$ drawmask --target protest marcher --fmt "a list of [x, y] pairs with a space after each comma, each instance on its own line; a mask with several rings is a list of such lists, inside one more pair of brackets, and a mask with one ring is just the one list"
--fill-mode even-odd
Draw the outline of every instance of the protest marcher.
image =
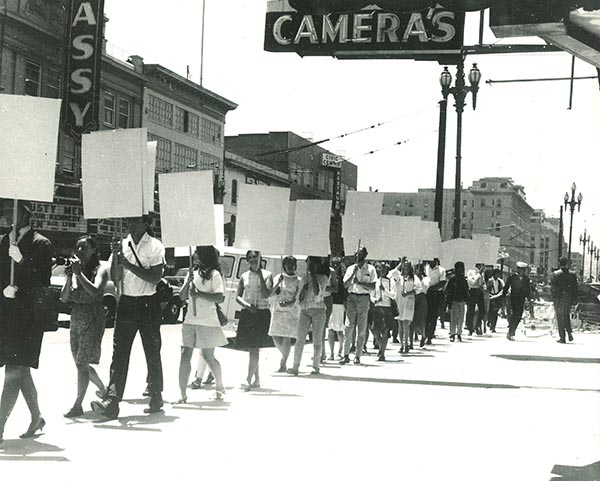
[[196, 367], [195, 378], [190, 385], [191, 389], [194, 390], [201, 389], [204, 385], [206, 386], [214, 384], [214, 375], [208, 369], [208, 374], [206, 380], [203, 381], [205, 372], [207, 371], [208, 366], [202, 355], [200, 350], [198, 357], [198, 362]]
[[492, 272], [492, 276], [487, 283], [487, 290], [489, 297], [488, 325], [491, 333], [496, 333], [496, 327], [498, 316], [498, 312], [503, 303], [502, 299], [497, 298], [492, 300], [492, 298], [501, 292], [504, 286], [504, 283], [500, 277], [500, 270], [496, 268]]
[[418, 280], [415, 285], [415, 310], [413, 322], [412, 322], [410, 327], [411, 337], [411, 349], [414, 334], [420, 334], [420, 347], [424, 347], [425, 344], [431, 344], [431, 340], [427, 339], [426, 332], [426, 322], [428, 310], [426, 295], [430, 284], [430, 278], [426, 275], [424, 263], [418, 263], [416, 269], [416, 277]]
[[356, 254], [356, 261], [354, 265], [349, 266], [344, 276], [344, 285], [348, 291], [348, 295], [346, 305], [346, 321], [344, 345], [344, 354], [340, 364], [345, 364], [349, 363], [349, 353], [353, 338], [353, 330], [356, 330], [356, 342], [354, 364], [360, 364], [360, 357], [363, 351], [365, 344], [369, 308], [371, 292], [374, 290], [377, 279], [375, 268], [366, 262], [368, 252], [365, 246], [359, 248]]
[[273, 290], [271, 294], [271, 321], [269, 330], [269, 334], [272, 338], [275, 345], [281, 354], [281, 359], [279, 368], [277, 372], [287, 372], [287, 362], [291, 348], [291, 339], [296, 337], [298, 327], [299, 311], [299, 307], [297, 302], [301, 287], [301, 280], [297, 273], [297, 261], [295, 257], [291, 256], [286, 256], [282, 262], [282, 273], [278, 274], [273, 280]]
[[446, 285], [446, 271], [440, 264], [439, 258], [434, 258], [430, 265], [428, 276], [429, 278], [429, 287], [426, 295], [427, 305], [426, 328], [426, 342], [431, 343], [434, 336], [438, 315], [440, 318], [441, 329], [444, 329], [444, 314], [442, 310], [444, 306], [444, 289]]
[[[467, 273], [467, 280], [469, 287], [469, 293], [467, 303], [466, 326], [470, 336], [474, 331], [478, 335], [482, 335], [482, 330], [481, 326], [485, 311], [484, 297], [483, 293], [484, 283], [484, 277], [482, 271], [484, 266], [481, 264], [476, 264], [474, 269], [470, 269]], [[477, 316], [475, 319], [475, 309], [477, 306]]]
[[489, 298], [492, 300], [506, 297], [510, 291], [509, 301], [510, 306], [509, 321], [509, 327], [507, 335], [508, 340], [513, 341], [518, 326], [521, 320], [524, 308], [525, 299], [529, 300], [530, 308], [532, 310], [531, 298], [531, 282], [529, 278], [526, 274], [528, 264], [519, 260], [517, 263], [517, 272], [510, 275], [501, 293]]
[[339, 344], [338, 355], [339, 359], [343, 357], [344, 332], [345, 316], [345, 304], [347, 296], [347, 289], [343, 286], [344, 266], [342, 262], [333, 270], [336, 277], [336, 284], [338, 288], [337, 292], [332, 292], [332, 313], [328, 322], [328, 341], [330, 352], [329, 360], [335, 360], [335, 343], [337, 338]]
[[[333, 294], [338, 292], [339, 288], [339, 284], [335, 269], [331, 265], [329, 257], [324, 260], [322, 269], [324, 273], [327, 272], [328, 278], [328, 283], [324, 295], [324, 300], [326, 308], [326, 319], [323, 331], [323, 339], [325, 339], [326, 332], [333, 312]], [[324, 362], [326, 359], [326, 350], [323, 346], [321, 361]]]
[[396, 323], [394, 318], [393, 305], [396, 301], [395, 282], [387, 277], [389, 270], [389, 265], [383, 262], [377, 262], [375, 266], [378, 276], [374, 296], [373, 318], [375, 339], [378, 346], [378, 361], [385, 361], [385, 352], [391, 331]]
[[92, 410], [110, 419], [117, 419], [119, 412], [119, 403], [123, 398], [125, 388], [132, 345], [139, 330], [147, 363], [150, 399], [148, 408], [144, 409], [145, 414], [162, 411], [163, 401], [162, 397], [163, 383], [162, 362], [160, 353], [162, 341], [160, 332], [161, 312], [160, 304], [156, 294], [156, 285], [162, 277], [165, 263], [165, 249], [162, 243], [152, 236], [151, 219], [149, 215], [127, 219], [129, 235], [123, 240], [113, 242], [110, 263], [111, 278], [117, 283], [121, 280], [123, 288], [117, 311], [115, 323], [112, 360], [110, 370], [110, 380], [106, 399], [92, 402]]
[[483, 275], [484, 279], [484, 283], [482, 289], [483, 290], [484, 308], [483, 324], [482, 328], [484, 333], [486, 333], [489, 326], [489, 320], [488, 320], [491, 301], [490, 300], [489, 281], [492, 277], [492, 269], [484, 269]]
[[186, 317], [182, 326], [182, 342], [179, 372], [179, 384], [181, 397], [178, 403], [187, 403], [187, 386], [191, 369], [191, 359], [194, 347], [202, 351], [202, 356], [215, 378], [215, 400], [222, 400], [225, 393], [223, 385], [221, 364], [215, 357], [214, 352], [216, 347], [227, 345], [227, 340], [220, 325], [216, 306], [224, 301], [224, 284], [220, 269], [218, 251], [212, 246], [197, 246], [195, 253], [197, 266], [191, 266], [179, 294], [182, 301], [187, 300], [191, 304]]
[[323, 350], [323, 327], [325, 323], [326, 307], [323, 298], [328, 282], [329, 267], [322, 265], [320, 258], [309, 255], [307, 259], [307, 270], [306, 277], [302, 281], [302, 286], [298, 296], [300, 311], [294, 351], [294, 360], [293, 367], [287, 371], [294, 375], [298, 375], [304, 346], [309, 329], [312, 325], [313, 341], [313, 369], [311, 374], [320, 374], [321, 355]]
[[568, 270], [568, 259], [562, 256], [559, 260], [559, 270], [553, 272], [551, 283], [551, 291], [557, 320], [559, 336], [559, 343], [566, 343], [565, 335], [568, 335], [568, 340], [572, 342], [573, 340], [570, 318], [570, 314], [571, 306], [577, 302], [577, 279], [576, 274]]
[[446, 289], [446, 303], [450, 311], [450, 334], [449, 338], [452, 343], [455, 339], [462, 342], [462, 334], [463, 324], [465, 317], [465, 304], [467, 301], [469, 293], [469, 287], [465, 275], [464, 264], [461, 260], [454, 264], [454, 275], [448, 282]]
[[242, 384], [242, 388], [247, 391], [260, 387], [259, 364], [259, 354], [260, 348], [271, 346], [271, 341], [268, 335], [270, 320], [270, 312], [269, 299], [273, 286], [272, 273], [261, 268], [261, 252], [254, 250], [249, 250], [246, 254], [246, 259], [249, 265], [249, 270], [243, 273], [238, 284], [236, 301], [242, 308], [238, 325], [236, 340], [236, 347], [243, 350], [247, 350], [249, 354], [249, 362], [246, 383]]
[[101, 398], [106, 397], [106, 389], [92, 364], [99, 364], [101, 353], [101, 345], [106, 323], [106, 316], [103, 303], [104, 291], [109, 278], [109, 273], [107, 268], [100, 265], [96, 241], [90, 236], [84, 236], [77, 239], [75, 256], [65, 268], [66, 280], [61, 292], [61, 301], [72, 303], [70, 318], [70, 346], [77, 370], [77, 394], [75, 402], [71, 408], [64, 416], [68, 418], [76, 417], [84, 414], [82, 405], [90, 380], [98, 389], [98, 393]]
[[399, 353], [409, 353], [411, 341], [410, 336], [410, 325], [414, 318], [415, 306], [415, 282], [414, 269], [410, 261], [403, 264], [401, 275], [396, 284], [396, 301], [398, 308], [398, 314], [397, 318], [399, 329], [399, 335], [401, 347]]
[[[0, 367], [5, 366], [4, 384], [0, 404], [0, 443], [2, 443], [5, 425], [21, 392], [31, 415], [31, 422], [26, 432], [20, 435], [21, 438], [30, 438], [45, 427], [45, 421], [40, 412], [37, 391], [31, 373], [31, 368], [38, 368], [44, 328], [34, 318], [34, 289], [49, 286], [52, 266], [52, 247], [50, 241], [31, 227], [32, 206], [28, 201], [18, 201], [17, 219], [13, 219], [13, 202], [3, 201], [0, 205], [0, 215], [13, 225], [11, 231], [0, 240]], [[14, 261], [14, 286], [10, 282], [11, 265]]]

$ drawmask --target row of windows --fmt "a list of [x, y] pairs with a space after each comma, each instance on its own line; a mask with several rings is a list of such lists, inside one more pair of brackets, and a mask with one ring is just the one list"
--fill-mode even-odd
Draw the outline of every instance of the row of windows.
[[131, 104], [130, 100], [120, 97], [117, 98], [116, 94], [110, 91], [106, 90], [103, 96], [103, 122], [106, 126], [116, 128], [126, 128], [130, 127], [131, 109]]
[[27, 59], [25, 65], [25, 83], [24, 94], [30, 96], [43, 96], [53, 98], [60, 98], [60, 71], [52, 67], [47, 67], [44, 72], [41, 64], [33, 60]]
[[147, 114], [150, 119], [181, 132], [186, 133], [197, 138], [198, 136], [202, 141], [218, 145], [222, 145], [222, 125], [205, 118], [201, 118], [197, 115], [156, 96], [152, 95], [148, 95], [148, 99]]
[[157, 152], [156, 156], [157, 164], [157, 170], [165, 172], [173, 170], [178, 171], [184, 171], [188, 169], [208, 170], [212, 169], [220, 163], [218, 157], [178, 143], [150, 133], [148, 133], [148, 140], [157, 142]]

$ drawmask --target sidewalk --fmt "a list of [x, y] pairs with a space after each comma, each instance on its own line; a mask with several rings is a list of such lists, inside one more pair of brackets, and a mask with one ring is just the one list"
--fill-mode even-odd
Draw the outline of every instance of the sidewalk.
[[[465, 337], [463, 343], [449, 343], [446, 330], [437, 330], [433, 345], [404, 355], [398, 353], [399, 345], [389, 344], [384, 364], [377, 361], [373, 349], [360, 366], [326, 363], [320, 376], [309, 376], [313, 346], [306, 345], [300, 377], [274, 373], [280, 361], [275, 348], [261, 350], [261, 389], [247, 393], [238, 388], [245, 379], [248, 354], [230, 349], [217, 349], [217, 357], [222, 363], [227, 394], [225, 403], [210, 401], [212, 390], [188, 390], [188, 405], [166, 405], [163, 414], [143, 415], [146, 368], [139, 339], [134, 344], [126, 392], [119, 419], [107, 422], [90, 412], [75, 421], [62, 418], [75, 397], [76, 375], [68, 344], [68, 330], [46, 334], [39, 370], [34, 373], [41, 405], [47, 424], [44, 434], [33, 440], [17, 439], [29, 424], [28, 413], [21, 397], [6, 427], [4, 444], [0, 446], [0, 474], [29, 478], [72, 480], [135, 477], [150, 480], [176, 476], [197, 476], [230, 479], [245, 477], [265, 479], [363, 479], [381, 476], [414, 480], [451, 479], [549, 481], [555, 468], [571, 474], [600, 460], [600, 335], [575, 332], [575, 343], [563, 345], [550, 336], [530, 337], [517, 332], [517, 342], [508, 342], [503, 326], [497, 334]], [[177, 379], [181, 327], [163, 326], [164, 400], [173, 402], [178, 398]], [[106, 381], [112, 350], [112, 330], [106, 330], [99, 374]], [[95, 389], [90, 388], [86, 402], [88, 410]]]

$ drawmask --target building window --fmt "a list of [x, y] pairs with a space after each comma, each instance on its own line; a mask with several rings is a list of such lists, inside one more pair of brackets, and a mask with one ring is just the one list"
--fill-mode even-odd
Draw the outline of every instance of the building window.
[[474, 212], [471, 212], [471, 220], [475, 219], [474, 218]]
[[116, 99], [114, 94], [108, 91], [104, 91], [104, 101], [103, 120], [104, 124], [113, 127], [115, 126], [115, 117]]
[[465, 218], [467, 217], [467, 215], [466, 211], [463, 211], [462, 213], [462, 217]]
[[203, 169], [215, 169], [219, 167], [219, 157], [210, 154], [205, 152], [200, 152], [200, 167]]
[[491, 217], [493, 218], [495, 215], [495, 211], [491, 211]]
[[501, 184], [500, 182], [500, 188], [507, 188], [507, 186], [508, 186], [506, 182], [502, 182]]
[[550, 238], [548, 235], [545, 240], [546, 241], [545, 244], [545, 248], [548, 249], [549, 249], [550, 245]]
[[531, 250], [530, 253], [530, 259], [529, 261], [530, 265], [534, 265], [535, 263], [535, 254], [533, 250]]
[[496, 207], [500, 208], [501, 206], [501, 199], [498, 199], [496, 202]]
[[496, 211], [496, 217], [501, 217], [501, 213], [502, 215], [501, 211]]
[[173, 106], [172, 104], [153, 95], [148, 95], [148, 106], [147, 111], [149, 118], [157, 122], [165, 125], [172, 126], [173, 124]]
[[47, 69], [46, 89], [47, 97], [54, 98], [60, 98], [60, 74], [59, 70], [51, 67]]
[[423, 217], [425, 220], [428, 219], [428, 215], [426, 214], [425, 213]]
[[75, 161], [76, 157], [75, 144], [74, 139], [69, 136], [65, 135], [63, 138], [62, 161], [62, 169], [64, 173], [73, 174], [75, 169]]
[[231, 204], [233, 205], [237, 205], [238, 185], [238, 183], [236, 179], [232, 180], [231, 189]]
[[40, 96], [41, 72], [41, 68], [40, 64], [27, 59], [25, 69], [25, 94], [31, 96]]
[[123, 99], [119, 99], [119, 111], [118, 128], [129, 128], [130, 108], [130, 104], [129, 100]]
[[424, 208], [428, 208], [429, 206], [429, 202], [430, 201], [426, 200], [424, 202]]
[[175, 129], [192, 135], [197, 137], [199, 133], [199, 116], [198, 116], [179, 107], [175, 107], [175, 112], [174, 127]]
[[466, 224], [462, 224], [462, 230], [466, 230]]
[[480, 207], [481, 205], [481, 207], [485, 207], [486, 205], [485, 199], [481, 199]]
[[221, 145], [222, 143], [221, 125], [204, 118], [202, 118], [201, 127], [201, 132], [200, 136], [202, 141], [212, 143], [217, 145]]
[[485, 182], [481, 182], [480, 186], [483, 190], [484, 189], [487, 187], [487, 183]]
[[189, 168], [196, 168], [198, 165], [198, 150], [194, 149], [178, 143], [175, 143], [174, 147], [173, 158], [173, 167], [175, 171], [184, 171]]
[[157, 145], [156, 162], [157, 171], [161, 172], [167, 172], [171, 170], [171, 166], [172, 143], [170, 140], [148, 133], [148, 141], [157, 141]]
[[467, 205], [467, 201], [465, 198], [463, 201], [463, 206], [466, 207]]
[[401, 212], [397, 210], [396, 209], [395, 214], [396, 216], [400, 216], [401, 214]]
[[496, 231], [499, 231], [500, 229], [500, 223], [496, 223], [495, 228]]
[[401, 205], [401, 203], [400, 202], [396, 202], [396, 207], [400, 207]]

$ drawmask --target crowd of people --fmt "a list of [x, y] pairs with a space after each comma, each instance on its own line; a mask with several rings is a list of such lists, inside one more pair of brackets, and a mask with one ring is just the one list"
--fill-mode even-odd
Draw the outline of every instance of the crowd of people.
[[[291, 255], [282, 259], [282, 271], [275, 275], [261, 267], [261, 252], [253, 250], [247, 252], [248, 269], [240, 278], [235, 300], [241, 308], [234, 348], [248, 352], [248, 372], [242, 387], [246, 392], [260, 387], [260, 349], [274, 344], [281, 355], [278, 372], [298, 376], [307, 336], [311, 333], [313, 349], [311, 374], [318, 375], [324, 361], [360, 364], [370, 333], [378, 361], [384, 362], [390, 341], [398, 345], [401, 354], [432, 344], [439, 318], [442, 329], [449, 321], [449, 341], [461, 343], [463, 334], [495, 333], [499, 309], [507, 309], [509, 326], [507, 337], [512, 342], [527, 300], [532, 301], [531, 285], [523, 262], [504, 283], [500, 270], [478, 265], [467, 271], [460, 261], [447, 273], [438, 259], [414, 265], [408, 260], [369, 262], [367, 247], [362, 247], [345, 262], [331, 263], [330, 259], [308, 256], [305, 276], [298, 275], [298, 260]], [[109, 419], [117, 419], [126, 383], [133, 340], [139, 330], [148, 369], [147, 378], [148, 414], [162, 410], [163, 373], [161, 357], [160, 304], [155, 292], [165, 267], [165, 247], [153, 234], [149, 216], [128, 219], [128, 237], [114, 242], [108, 268], [101, 265], [95, 240], [89, 234], [77, 240], [61, 294], [62, 301], [71, 303], [70, 345], [77, 372], [76, 400], [64, 416], [70, 418], [84, 414], [83, 403], [90, 381], [96, 386], [98, 399], [90, 404], [93, 411]], [[0, 240], [0, 366], [5, 366], [4, 384], [0, 404], [0, 444], [3, 440], [4, 426], [21, 392], [31, 413], [31, 423], [22, 438], [32, 437], [46, 425], [39, 408], [31, 368], [37, 369], [44, 331], [35, 316], [36, 293], [49, 285], [52, 262], [52, 243], [31, 228], [31, 205], [20, 201], [16, 220], [5, 204], [0, 214], [13, 221], [13, 229]], [[178, 377], [180, 397], [177, 403], [186, 403], [194, 348], [202, 352], [193, 388], [198, 386], [207, 367], [215, 381], [214, 400], [223, 400], [225, 393], [221, 364], [215, 356], [215, 348], [229, 344], [219, 320], [219, 304], [223, 302], [225, 292], [218, 251], [213, 246], [197, 246], [179, 297], [189, 305], [182, 327], [181, 356]], [[120, 291], [108, 385], [104, 384], [93, 366], [98, 364], [106, 320], [101, 300], [109, 278], [114, 280]], [[576, 294], [577, 279], [566, 267], [566, 259], [561, 259], [561, 269], [554, 274], [552, 285], [561, 342], [573, 339], [567, 311]]]

